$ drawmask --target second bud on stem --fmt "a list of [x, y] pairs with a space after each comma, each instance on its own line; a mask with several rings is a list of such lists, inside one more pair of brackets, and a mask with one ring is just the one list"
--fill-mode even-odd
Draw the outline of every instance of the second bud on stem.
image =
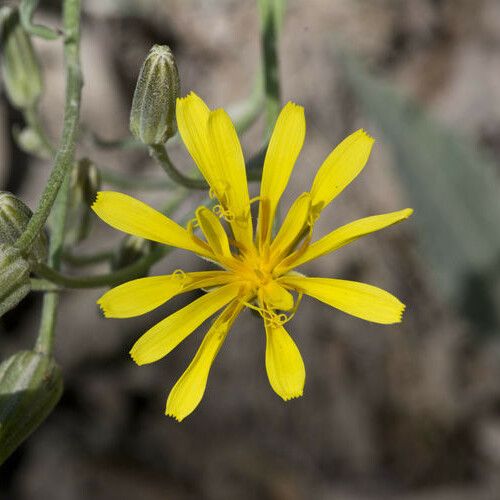
[[164, 45], [154, 45], [150, 51], [141, 69], [134, 94], [130, 118], [130, 129], [133, 135], [147, 145], [154, 145], [163, 144], [176, 133], [175, 108], [180, 89], [178, 71], [174, 57], [169, 47]]

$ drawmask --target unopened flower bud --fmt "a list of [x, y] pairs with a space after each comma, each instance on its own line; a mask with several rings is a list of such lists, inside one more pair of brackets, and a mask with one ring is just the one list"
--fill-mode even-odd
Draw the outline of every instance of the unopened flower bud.
[[1, 11], [0, 17], [2, 24], [1, 28], [0, 45], [2, 49], [2, 61], [1, 65], [4, 84], [10, 102], [17, 108], [24, 109], [31, 107], [36, 103], [42, 92], [42, 79], [40, 66], [30, 38], [21, 24], [18, 11], [6, 8]]
[[14, 307], [30, 292], [30, 265], [28, 261], [20, 255], [19, 251], [15, 248], [7, 245], [0, 245], [0, 316]]
[[72, 172], [70, 183], [71, 200], [68, 209], [67, 220], [68, 218], [66, 237], [66, 242], [75, 243], [82, 241], [88, 235], [91, 225], [92, 218], [89, 207], [95, 200], [97, 192], [100, 188], [101, 182], [100, 174], [96, 166], [87, 157], [79, 160]]
[[178, 72], [174, 57], [169, 46], [155, 45], [150, 51], [141, 69], [134, 93], [130, 117], [130, 129], [133, 135], [147, 145], [163, 144], [176, 133], [175, 111], [176, 101], [179, 94], [180, 88]]
[[134, 236], [126, 236], [123, 240], [115, 253], [111, 262], [111, 266], [112, 270], [117, 270], [127, 266], [133, 264], [148, 254], [151, 250], [152, 243], [150, 241]]
[[63, 382], [60, 370], [52, 357], [32, 351], [21, 351], [8, 358], [0, 364], [0, 466], [19, 446], [49, 415], [61, 397], [63, 386]]
[[92, 161], [87, 158], [79, 160], [74, 170], [73, 170], [71, 183], [73, 188], [77, 188], [81, 193], [80, 197], [88, 206], [92, 205], [96, 198], [97, 193], [100, 189], [101, 185], [101, 179], [100, 172]]
[[[8, 192], [0, 191], [0, 243], [9, 246], [13, 246], [27, 227], [29, 221], [32, 216], [32, 212], [27, 205], [14, 195]], [[43, 230], [36, 239], [30, 250], [28, 259], [35, 261], [45, 261], [47, 257], [48, 245], [46, 233]]]
[[51, 158], [52, 154], [51, 150], [47, 146], [40, 135], [40, 133], [29, 126], [22, 128], [15, 124], [12, 129], [14, 139], [21, 150], [29, 154], [43, 159], [47, 159]]

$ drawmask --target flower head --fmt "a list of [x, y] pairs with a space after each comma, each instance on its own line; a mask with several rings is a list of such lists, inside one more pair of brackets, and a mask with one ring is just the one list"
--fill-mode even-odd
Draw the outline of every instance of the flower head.
[[[180, 421], [192, 412], [202, 399], [211, 366], [233, 323], [244, 308], [254, 309], [262, 316], [266, 337], [266, 368], [270, 384], [277, 394], [286, 400], [302, 396], [305, 379], [305, 368], [300, 352], [284, 326], [294, 315], [304, 293], [344, 312], [372, 322], [389, 324], [401, 321], [404, 306], [396, 297], [372, 285], [339, 279], [305, 276], [294, 271], [298, 266], [335, 250], [363, 236], [402, 221], [412, 215], [410, 209], [364, 218], [338, 228], [312, 243], [313, 226], [323, 210], [359, 173], [367, 162], [374, 140], [361, 129], [350, 135], [333, 150], [321, 166], [310, 189], [294, 201], [277, 233], [272, 234], [276, 211], [305, 138], [305, 121], [303, 108], [290, 102], [281, 111], [269, 144], [263, 167], [260, 195], [252, 201], [249, 196], [244, 159], [235, 129], [227, 113], [221, 109], [212, 111], [193, 93], [177, 101], [177, 123], [183, 141], [218, 201], [213, 210], [202, 206], [197, 209], [195, 219], [185, 228], [140, 201], [121, 193], [100, 191], [93, 206], [96, 214], [113, 227], [130, 234], [190, 251], [217, 264], [221, 269], [191, 273], [178, 270], [171, 275], [148, 277], [130, 281], [108, 291], [98, 301], [107, 317], [123, 318], [137, 316], [153, 310], [178, 294], [198, 289], [209, 290], [203, 296], [159, 322], [139, 338], [130, 351], [132, 358], [140, 365], [156, 361], [165, 356], [207, 319], [222, 310], [207, 332], [192, 362], [171, 391], [167, 402], [166, 413]], [[259, 204], [256, 228], [252, 222], [251, 205], [254, 201]]]

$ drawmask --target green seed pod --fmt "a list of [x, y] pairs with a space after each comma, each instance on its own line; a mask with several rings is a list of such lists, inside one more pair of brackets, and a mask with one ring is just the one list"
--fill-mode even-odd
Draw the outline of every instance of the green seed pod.
[[2, 61], [1, 65], [4, 83], [8, 98], [14, 107], [25, 109], [34, 106], [42, 93], [42, 79], [40, 66], [29, 36], [23, 28], [21, 24], [18, 11], [6, 8], [2, 12], [1, 18], [2, 22], [0, 42], [2, 49]]
[[43, 354], [32, 351], [21, 351], [8, 358], [0, 364], [0, 466], [19, 446], [49, 415], [61, 397], [63, 386], [62, 376], [59, 368], [52, 358]]
[[100, 189], [101, 181], [100, 174], [96, 166], [88, 158], [84, 158], [78, 161], [72, 172], [70, 182], [70, 203], [68, 209], [67, 220], [66, 243], [77, 243], [85, 239], [89, 232], [92, 220], [90, 206], [95, 200], [97, 193]]
[[133, 264], [150, 252], [152, 247], [152, 242], [135, 236], [126, 236], [121, 242], [117, 250], [114, 254], [111, 263], [112, 270], [118, 270], [129, 265]]
[[[10, 246], [14, 245], [26, 228], [32, 215], [30, 208], [14, 195], [8, 192], [0, 191], [0, 244], [4, 244]], [[29, 260], [38, 261], [45, 261], [47, 257], [48, 245], [46, 233], [42, 231], [36, 239], [30, 251]]]
[[0, 245], [0, 316], [17, 305], [30, 291], [30, 266], [27, 260], [22, 257], [16, 248], [6, 245]]
[[155, 45], [150, 51], [141, 69], [134, 93], [130, 117], [130, 129], [133, 135], [147, 145], [163, 144], [176, 133], [175, 109], [176, 101], [180, 91], [180, 86], [178, 72], [174, 57], [168, 46]]

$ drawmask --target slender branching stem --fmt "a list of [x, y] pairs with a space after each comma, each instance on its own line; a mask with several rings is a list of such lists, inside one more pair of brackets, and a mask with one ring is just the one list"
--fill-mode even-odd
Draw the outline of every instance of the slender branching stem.
[[[65, 226], [68, 202], [69, 188], [69, 172], [64, 180], [56, 200], [53, 211], [53, 230], [50, 238], [48, 264], [55, 270], [60, 269], [61, 260], [61, 256], [64, 244]], [[36, 351], [49, 355], [52, 353], [54, 344], [56, 320], [59, 300], [59, 292], [51, 291], [44, 294], [39, 332], [35, 348]]]
[[119, 270], [109, 273], [99, 275], [87, 276], [73, 276], [62, 273], [55, 269], [43, 263], [39, 264], [35, 267], [34, 271], [38, 276], [55, 284], [68, 288], [98, 288], [102, 287], [113, 286], [138, 276], [143, 275], [158, 261], [166, 255], [171, 249], [170, 247], [160, 246], [162, 247], [156, 247], [149, 253], [134, 263]]
[[43, 228], [54, 203], [62, 183], [74, 163], [75, 144], [77, 139], [82, 81], [79, 53], [80, 27], [80, 0], [64, 0], [63, 7], [64, 51], [66, 70], [66, 95], [62, 139], [55, 156], [54, 166], [37, 208], [26, 229], [16, 244], [21, 252], [27, 253], [38, 235]]
[[91, 266], [105, 262], [109, 261], [112, 259], [114, 252], [109, 250], [98, 252], [91, 254], [76, 254], [69, 250], [63, 252], [62, 259], [63, 257], [64, 262], [73, 266], [80, 267]]
[[164, 145], [152, 145], [150, 148], [150, 154], [159, 164], [164, 170], [172, 181], [189, 189], [196, 190], [208, 190], [210, 185], [203, 179], [199, 179], [187, 176], [180, 171], [173, 163], [170, 158]]

